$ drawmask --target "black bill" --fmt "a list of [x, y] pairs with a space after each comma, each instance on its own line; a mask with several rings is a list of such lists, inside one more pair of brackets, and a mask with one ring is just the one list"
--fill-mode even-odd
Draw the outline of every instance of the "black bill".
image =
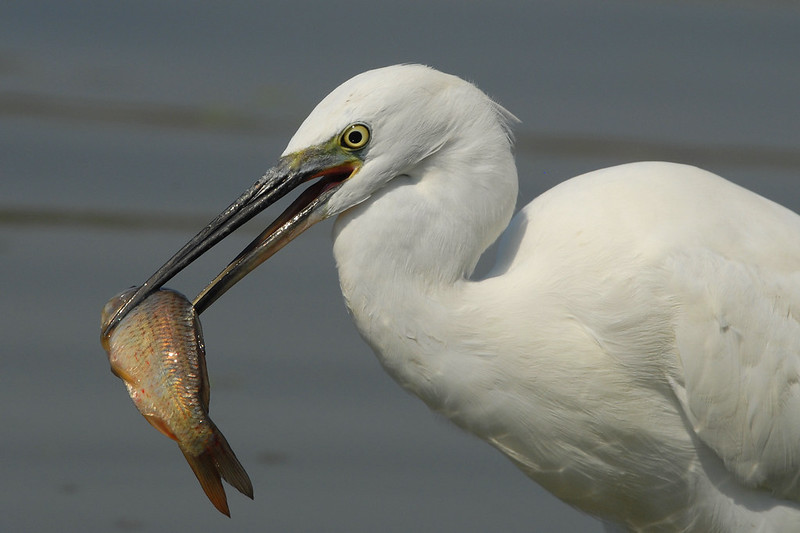
[[352, 153], [344, 151], [332, 144], [284, 156], [278, 163], [187, 243], [134, 292], [131, 298], [102, 326], [102, 338], [108, 336], [115, 325], [133, 308], [208, 250], [235, 230], [303, 183], [315, 180], [274, 222], [246, 247], [198, 296], [193, 303], [198, 313], [202, 312], [238, 281], [306, 229], [326, 216], [320, 209], [340, 186], [361, 167], [361, 160]]

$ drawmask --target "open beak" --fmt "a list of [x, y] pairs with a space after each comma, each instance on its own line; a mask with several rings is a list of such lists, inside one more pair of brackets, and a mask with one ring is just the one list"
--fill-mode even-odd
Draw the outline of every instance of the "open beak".
[[138, 288], [132, 296], [103, 326], [102, 338], [106, 338], [128, 312], [208, 250], [246, 222], [303, 183], [315, 180], [286, 210], [255, 239], [199, 294], [193, 303], [197, 312], [201, 313], [244, 276], [309, 227], [326, 217], [323, 207], [336, 190], [361, 167], [362, 161], [355, 155], [328, 144], [284, 156], [278, 163], [195, 236]]

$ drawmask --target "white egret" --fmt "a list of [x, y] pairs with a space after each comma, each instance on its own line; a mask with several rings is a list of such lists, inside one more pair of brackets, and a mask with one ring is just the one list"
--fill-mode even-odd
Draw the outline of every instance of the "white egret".
[[[313, 223], [335, 215], [333, 248], [344, 298], [359, 331], [394, 379], [432, 408], [499, 449], [535, 481], [566, 502], [617, 527], [633, 531], [800, 532], [800, 216], [706, 171], [683, 165], [656, 162], [636, 163], [600, 170], [571, 179], [541, 195], [512, 218], [518, 186], [509, 125], [514, 117], [468, 82], [420, 65], [401, 65], [365, 72], [339, 86], [311, 112], [289, 143], [278, 164], [153, 275], [117, 318], [245, 221], [301, 183], [314, 180], [307, 190], [200, 294], [194, 303], [200, 312], [248, 272]], [[480, 255], [499, 237], [497, 262], [485, 278], [470, 277]]]

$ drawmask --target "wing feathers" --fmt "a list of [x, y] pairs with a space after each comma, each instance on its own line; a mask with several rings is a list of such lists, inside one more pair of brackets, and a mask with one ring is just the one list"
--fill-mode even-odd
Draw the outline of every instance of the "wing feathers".
[[671, 273], [673, 286], [668, 289], [677, 301], [676, 343], [683, 372], [682, 379], [674, 380], [673, 387], [698, 436], [723, 459], [726, 466], [746, 485], [764, 487], [783, 497], [800, 501], [800, 486], [796, 475], [800, 470], [800, 325], [792, 312], [800, 303], [796, 289], [800, 284], [800, 275], [770, 272], [726, 258], [708, 251], [672, 256], [665, 267]]

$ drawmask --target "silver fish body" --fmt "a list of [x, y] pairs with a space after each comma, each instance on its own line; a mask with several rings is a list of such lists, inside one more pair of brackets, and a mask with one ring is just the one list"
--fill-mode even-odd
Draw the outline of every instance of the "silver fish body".
[[[166, 288], [153, 293], [138, 305], [101, 340], [108, 354], [112, 372], [123, 380], [130, 396], [138, 410], [154, 427], [177, 443], [208, 497], [218, 510], [230, 516], [221, 477], [248, 497], [253, 498], [252, 483], [222, 434], [209, 417], [208, 412], [210, 393], [201, 325], [192, 304], [180, 293]], [[104, 307], [101, 321], [103, 326], [134, 293], [134, 288], [113, 297]]]

